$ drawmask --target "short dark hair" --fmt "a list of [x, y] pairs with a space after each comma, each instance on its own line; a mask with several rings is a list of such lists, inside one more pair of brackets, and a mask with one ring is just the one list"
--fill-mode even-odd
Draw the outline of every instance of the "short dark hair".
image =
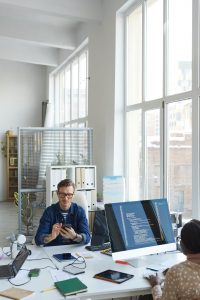
[[192, 220], [186, 223], [183, 227], [181, 231], [181, 240], [184, 246], [185, 246], [189, 253], [200, 253], [200, 221], [195, 219], [192, 219]]
[[66, 179], [62, 180], [58, 183], [57, 188], [58, 192], [61, 187], [65, 187], [72, 186], [75, 192], [75, 186], [74, 182], [70, 179]]

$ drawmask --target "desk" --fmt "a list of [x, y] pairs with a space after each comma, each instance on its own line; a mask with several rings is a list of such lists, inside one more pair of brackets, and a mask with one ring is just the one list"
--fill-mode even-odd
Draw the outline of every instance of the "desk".
[[[84, 274], [77, 275], [77, 277], [87, 285], [88, 289], [87, 293], [82, 293], [72, 296], [68, 296], [67, 299], [79, 299], [83, 300], [88, 299], [105, 299], [116, 298], [149, 294], [151, 292], [149, 283], [143, 278], [143, 275], [146, 271], [145, 267], [134, 268], [129, 265], [124, 265], [115, 263], [110, 256], [105, 255], [98, 252], [87, 252], [94, 257], [86, 259], [87, 266]], [[73, 254], [86, 252], [85, 246], [75, 245], [68, 245], [70, 246], [45, 247], [43, 248], [35, 246], [27, 247], [32, 250], [32, 254], [24, 264], [21, 269], [41, 268], [47, 266], [53, 266], [50, 260], [46, 259], [42, 260], [30, 261], [29, 258], [52, 258], [52, 254], [66, 252], [70, 252]], [[35, 295], [29, 298], [34, 300], [38, 299], [55, 300], [65, 299], [56, 289], [41, 294], [41, 290], [54, 286], [49, 267], [48, 269], [42, 269], [39, 276], [40, 277], [32, 278], [30, 282], [20, 287], [29, 290], [35, 290]], [[93, 278], [96, 273], [106, 270], [107, 269], [111, 269], [118, 270], [132, 274], [134, 274], [135, 277], [121, 284], [116, 284]], [[185, 257], [182, 253], [173, 253], [161, 254], [148, 256], [149, 264], [154, 263], [158, 264], [167, 260], [174, 260], [175, 263], [185, 260]], [[26, 281], [28, 272], [20, 270], [15, 278], [11, 279], [13, 283], [18, 283]], [[12, 286], [7, 280], [0, 280], [0, 291]], [[61, 268], [68, 263], [61, 263], [53, 259], [53, 261], [60, 270]], [[0, 259], [0, 264], [5, 264], [8, 259]], [[0, 297], [0, 299], [5, 299], [7, 298]]]

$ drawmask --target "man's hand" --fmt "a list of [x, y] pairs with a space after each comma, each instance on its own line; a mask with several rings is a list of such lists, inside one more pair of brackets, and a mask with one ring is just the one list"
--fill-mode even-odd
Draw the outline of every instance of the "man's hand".
[[72, 227], [70, 228], [67, 227], [63, 228], [63, 226], [60, 230], [60, 234], [66, 239], [70, 239], [72, 240], [76, 239], [77, 235], [73, 228]]
[[51, 237], [52, 235], [52, 240], [56, 239], [60, 232], [62, 227], [62, 224], [57, 223], [53, 225], [52, 230]]
[[57, 239], [55, 238], [59, 235], [61, 228], [62, 224], [57, 223], [53, 225], [51, 234], [46, 235], [44, 238], [44, 242], [45, 244], [50, 242], [55, 239]]

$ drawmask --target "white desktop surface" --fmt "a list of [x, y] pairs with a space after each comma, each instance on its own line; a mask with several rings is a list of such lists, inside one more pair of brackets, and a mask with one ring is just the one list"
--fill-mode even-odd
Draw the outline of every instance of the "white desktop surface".
[[[151, 292], [149, 283], [143, 278], [143, 274], [147, 272], [146, 268], [144, 267], [135, 268], [129, 265], [115, 263], [110, 256], [102, 254], [98, 252], [91, 252], [86, 250], [85, 246], [75, 245], [67, 246], [45, 247], [43, 248], [35, 246], [28, 246], [28, 248], [32, 250], [32, 253], [22, 267], [22, 269], [40, 268], [48, 266], [54, 267], [50, 260], [46, 259], [41, 260], [29, 261], [32, 258], [51, 258], [58, 267], [61, 270], [68, 262], [63, 263], [59, 262], [52, 258], [53, 254], [65, 252], [71, 252], [72, 254], [81, 253], [87, 253], [92, 255], [92, 258], [85, 258], [87, 266], [84, 273], [76, 276], [88, 287], [88, 291], [86, 292], [71, 296], [67, 296], [67, 299], [105, 299], [148, 294]], [[42, 290], [46, 288], [53, 287], [54, 285], [50, 272], [51, 268], [41, 269], [39, 277], [33, 277], [29, 283], [21, 286], [22, 288], [35, 291], [35, 294], [29, 298], [32, 299], [60, 300], [64, 298], [56, 289], [41, 293]], [[133, 278], [121, 284], [117, 284], [93, 278], [95, 274], [103, 271], [107, 269], [111, 269], [134, 274]], [[170, 253], [147, 256], [148, 264], [161, 264], [166, 262], [167, 260], [174, 261], [174, 264], [179, 262], [185, 260], [185, 256], [182, 253]], [[16, 277], [10, 280], [14, 283], [18, 284], [28, 280], [28, 271], [20, 270]], [[0, 290], [4, 290], [12, 286], [7, 280], [0, 280]], [[6, 264], [10, 262], [10, 259], [6, 258], [0, 260], [0, 264]], [[8, 299], [3, 297], [0, 296], [0, 299]]]

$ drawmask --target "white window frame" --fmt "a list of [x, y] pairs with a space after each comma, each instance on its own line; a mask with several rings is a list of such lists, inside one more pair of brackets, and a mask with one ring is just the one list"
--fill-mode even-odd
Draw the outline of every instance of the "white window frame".
[[[53, 120], [54, 126], [61, 127], [87, 127], [88, 123], [88, 77], [89, 79], [88, 72], [88, 39], [85, 39], [83, 43], [59, 66], [52, 72], [50, 73], [49, 78], [49, 92], [50, 98], [49, 102], [51, 103], [52, 107]], [[84, 117], [79, 117], [79, 88], [78, 91], [78, 99], [77, 104], [78, 118], [72, 120], [72, 82], [70, 79], [70, 118], [69, 122], [62, 122], [60, 121], [59, 110], [59, 103], [56, 102], [56, 93], [59, 93], [59, 101], [60, 99], [60, 89], [58, 92], [56, 89], [56, 77], [59, 76], [64, 70], [64, 73], [67, 68], [70, 68], [70, 74], [71, 74], [73, 62], [78, 59], [78, 68], [79, 66], [79, 60], [80, 56], [84, 53], [86, 54], [86, 61], [87, 59], [86, 66], [87, 70], [86, 71], [86, 109], [85, 107], [86, 112], [86, 116]], [[79, 69], [78, 71], [78, 86], [79, 84]], [[60, 85], [60, 80], [59, 82], [59, 87]], [[65, 82], [65, 77], [64, 80]], [[57, 110], [58, 107], [58, 112]]]
[[[127, 107], [125, 103], [123, 112], [124, 118], [120, 122], [124, 133], [120, 140], [124, 140], [124, 145], [126, 145], [126, 113], [131, 110], [140, 108], [144, 112], [147, 110], [155, 108], [160, 108], [160, 124], [163, 134], [161, 137], [160, 145], [161, 149], [161, 162], [160, 171], [161, 175], [160, 180], [161, 197], [166, 196], [167, 188], [167, 182], [163, 180], [166, 178], [167, 162], [166, 150], [167, 145], [166, 128], [166, 113], [165, 106], [170, 103], [175, 101], [187, 99], [192, 99], [192, 218], [200, 218], [200, 203], [199, 199], [200, 195], [200, 87], [199, 83], [200, 63], [199, 55], [200, 51], [199, 47], [200, 35], [199, 25], [200, 23], [200, 5], [198, 0], [192, 0], [193, 6], [192, 11], [193, 15], [192, 34], [192, 90], [187, 92], [169, 96], [166, 96], [165, 89], [165, 79], [166, 75], [163, 71], [163, 98], [148, 102], [132, 105]], [[123, 87], [121, 87], [125, 102], [126, 96], [126, 39], [126, 17], [130, 12], [144, 1], [140, 0], [138, 1], [130, 1], [128, 6], [127, 4], [119, 10], [117, 14], [118, 21], [117, 26], [120, 24], [120, 38], [117, 37], [116, 45], [118, 46], [119, 40], [123, 41], [123, 45], [121, 48], [121, 53], [123, 53], [123, 57], [121, 61], [117, 52], [116, 62], [125, 68], [122, 73], [122, 79]], [[127, 176], [127, 171], [128, 164], [126, 155], [124, 155], [124, 167], [122, 168], [125, 176]], [[166, 21], [166, 9], [167, 1], [164, 0], [164, 18]], [[164, 41], [164, 58], [166, 55], [166, 41]], [[115, 152], [117, 153], [119, 146], [115, 141]], [[119, 81], [119, 74], [117, 70], [116, 75], [116, 80]], [[116, 100], [118, 101], [117, 92], [120, 91], [116, 89]], [[123, 146], [123, 152], [126, 153], [125, 148], [127, 146]], [[115, 162], [115, 170], [117, 170], [116, 161]], [[144, 93], [144, 83], [143, 85], [143, 95]], [[119, 106], [119, 101], [115, 104]], [[143, 61], [144, 59], [144, 52], [143, 54]], [[164, 69], [166, 72], [166, 65]], [[143, 26], [145, 21], [143, 20]]]

